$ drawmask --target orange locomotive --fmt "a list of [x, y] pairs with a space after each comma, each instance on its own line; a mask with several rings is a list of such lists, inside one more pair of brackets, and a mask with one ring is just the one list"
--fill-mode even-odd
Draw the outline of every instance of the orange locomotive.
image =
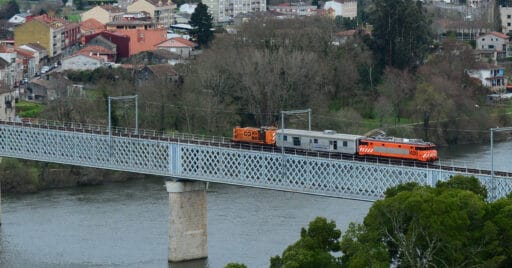
[[233, 141], [237, 142], [252, 143], [266, 145], [276, 145], [276, 134], [277, 128], [273, 127], [263, 127], [259, 128], [249, 127], [235, 127], [233, 130]]
[[360, 139], [358, 154], [363, 156], [365, 155], [380, 156], [416, 160], [426, 162], [430, 162], [438, 160], [437, 151], [434, 144], [417, 139], [408, 139], [392, 137], [380, 137], [376, 138], [366, 138]]

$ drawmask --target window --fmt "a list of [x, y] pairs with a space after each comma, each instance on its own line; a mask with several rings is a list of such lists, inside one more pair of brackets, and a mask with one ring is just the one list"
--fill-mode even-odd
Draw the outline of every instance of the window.
[[348, 142], [347, 141], [343, 141], [343, 147], [347, 147], [348, 146]]
[[337, 141], [333, 141], [333, 149], [336, 150], [337, 150]]
[[318, 139], [314, 139], [313, 142], [314, 144], [318, 144]]
[[489, 45], [488, 48], [490, 49], [494, 49], [496, 47], [493, 45]]
[[512, 23], [508, 22], [507, 25], [509, 27], [512, 25], [510, 24]]
[[293, 144], [294, 146], [298, 146], [302, 145], [300, 143], [300, 138], [298, 137], [293, 137]]
[[285, 134], [283, 137], [283, 141], [287, 141], [287, 136]]
[[509, 20], [512, 16], [512, 15], [508, 14], [510, 15], [507, 15], [507, 17]]
[[482, 38], [481, 40], [482, 42], [485, 41], [485, 38]]

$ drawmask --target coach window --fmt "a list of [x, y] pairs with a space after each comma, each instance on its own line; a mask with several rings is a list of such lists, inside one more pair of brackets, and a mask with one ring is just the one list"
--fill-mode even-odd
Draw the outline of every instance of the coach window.
[[316, 144], [318, 144], [318, 139], [314, 139], [313, 142]]
[[287, 136], [285, 134], [283, 137], [283, 141], [287, 141]]
[[347, 141], [343, 141], [343, 147], [347, 147], [348, 145]]
[[337, 150], [337, 141], [333, 141], [333, 149], [336, 150]]
[[300, 146], [300, 138], [298, 137], [293, 137], [293, 145], [296, 146]]

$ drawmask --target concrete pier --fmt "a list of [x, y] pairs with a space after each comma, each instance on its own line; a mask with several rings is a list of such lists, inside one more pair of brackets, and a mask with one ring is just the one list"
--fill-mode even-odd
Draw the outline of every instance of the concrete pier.
[[206, 183], [198, 181], [170, 180], [166, 182], [166, 188], [169, 195], [169, 245], [168, 258], [169, 262], [178, 262], [198, 259], [207, 258], [208, 254], [207, 247], [207, 212]]

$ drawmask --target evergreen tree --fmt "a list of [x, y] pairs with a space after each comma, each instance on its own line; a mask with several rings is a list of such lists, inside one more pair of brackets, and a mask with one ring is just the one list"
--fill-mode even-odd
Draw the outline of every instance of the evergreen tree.
[[193, 28], [192, 33], [197, 43], [201, 46], [208, 46], [209, 42], [213, 39], [212, 24], [212, 16], [208, 12], [208, 6], [207, 6], [201, 2], [199, 2], [194, 12], [191, 16], [189, 23]]
[[15, 0], [10, 0], [1, 7], [0, 12], [0, 19], [4, 19], [6, 20], [10, 18], [16, 14], [20, 13], [20, 11], [19, 6]]
[[374, 28], [372, 32], [372, 47], [379, 63], [382, 65], [389, 66], [400, 69], [407, 69], [414, 68], [423, 62], [431, 42], [430, 22], [427, 17], [426, 11], [422, 5], [421, 1], [409, 0], [375, 0], [375, 5], [369, 19]]

